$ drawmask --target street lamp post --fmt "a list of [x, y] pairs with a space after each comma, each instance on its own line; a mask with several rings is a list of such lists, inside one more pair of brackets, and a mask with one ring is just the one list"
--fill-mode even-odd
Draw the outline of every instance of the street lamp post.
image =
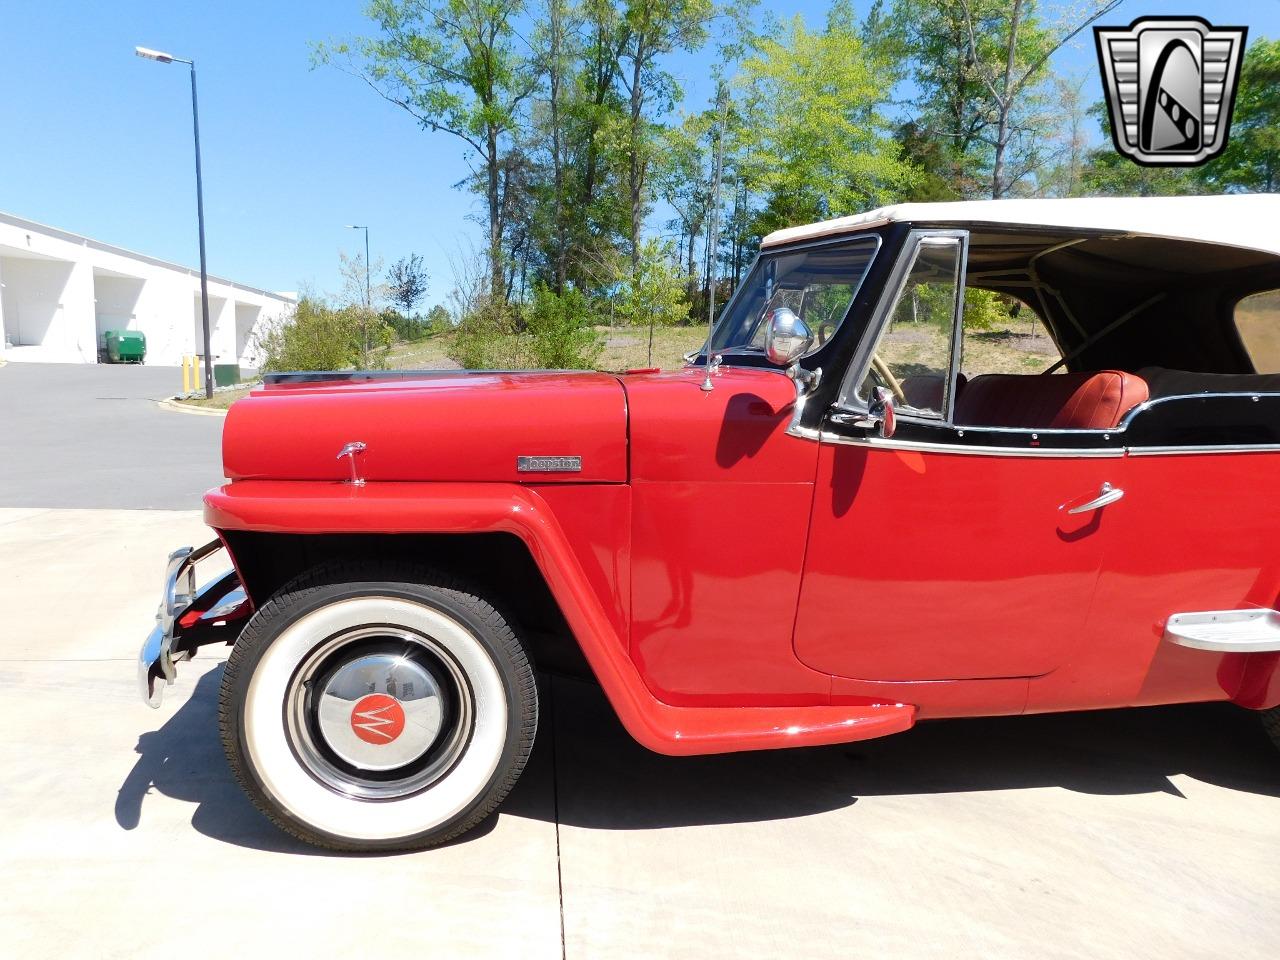
[[201, 159], [196, 81], [196, 74], [193, 60], [182, 59], [163, 52], [138, 46], [134, 52], [141, 57], [163, 63], [181, 63], [189, 66], [192, 96], [199, 242], [203, 336], [205, 396], [211, 398], [213, 394], [213, 380], [206, 255], [202, 189]]
[[371, 266], [369, 258], [369, 235], [367, 226], [351, 225], [346, 225], [351, 229], [359, 229], [364, 231], [366, 251], [366, 307], [372, 311], [371, 290], [371, 283], [370, 276]]

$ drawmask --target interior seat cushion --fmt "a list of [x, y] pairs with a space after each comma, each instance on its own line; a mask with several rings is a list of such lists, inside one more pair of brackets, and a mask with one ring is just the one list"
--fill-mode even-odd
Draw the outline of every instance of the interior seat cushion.
[[[907, 405], [915, 409], [942, 412], [945, 388], [948, 377], [944, 374], [918, 374], [903, 378], [900, 383]], [[963, 373], [957, 373], [957, 397], [965, 385], [967, 379]]]
[[1233, 374], [1205, 373], [1157, 367], [1146, 367], [1138, 371], [1138, 375], [1148, 382], [1151, 398], [1206, 393], [1251, 393], [1280, 392], [1280, 374]]
[[972, 378], [958, 398], [956, 421], [962, 425], [1036, 429], [1108, 429], [1117, 427], [1128, 412], [1149, 398], [1148, 386], [1140, 376], [1120, 371], [1104, 371], [1043, 375], [984, 375]]

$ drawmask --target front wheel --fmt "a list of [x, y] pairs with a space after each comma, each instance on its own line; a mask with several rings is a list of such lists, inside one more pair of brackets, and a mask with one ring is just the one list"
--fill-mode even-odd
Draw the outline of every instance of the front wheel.
[[537, 726], [538, 704], [535, 675], [526, 653], [504, 618], [489, 603], [444, 577], [414, 569], [375, 570], [345, 567], [324, 568], [290, 584], [255, 614], [233, 647], [222, 683], [220, 720], [223, 743], [232, 771], [255, 804], [280, 827], [308, 843], [340, 850], [401, 850], [437, 845], [463, 833], [491, 814], [514, 785], [529, 756]]

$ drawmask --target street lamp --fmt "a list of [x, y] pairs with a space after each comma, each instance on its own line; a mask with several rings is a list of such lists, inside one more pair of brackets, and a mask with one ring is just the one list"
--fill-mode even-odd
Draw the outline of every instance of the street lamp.
[[347, 225], [351, 229], [358, 229], [363, 230], [365, 235], [366, 257], [366, 305], [369, 310], [372, 310], [370, 273], [371, 267], [369, 256], [369, 235], [367, 226]]
[[140, 57], [162, 63], [180, 63], [189, 65], [192, 95], [199, 241], [203, 335], [205, 397], [213, 397], [213, 380], [208, 291], [202, 187], [201, 161], [196, 80], [194, 61], [176, 57], [164, 52], [137, 46], [134, 52]]

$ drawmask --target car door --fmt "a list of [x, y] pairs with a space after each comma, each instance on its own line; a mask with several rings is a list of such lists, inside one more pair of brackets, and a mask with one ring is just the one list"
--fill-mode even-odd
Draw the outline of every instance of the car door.
[[[1038, 676], [1054, 670], [1080, 641], [1105, 551], [1109, 525], [1104, 508], [1095, 505], [1104, 484], [1122, 485], [1123, 449], [1090, 432], [972, 430], [953, 423], [960, 349], [967, 235], [956, 231], [913, 231], [850, 370], [840, 400], [824, 421], [794, 640], [796, 654], [805, 664], [841, 677], [880, 681], [915, 681]], [[897, 433], [886, 439], [867, 426], [868, 390], [888, 381], [896, 393]]]

